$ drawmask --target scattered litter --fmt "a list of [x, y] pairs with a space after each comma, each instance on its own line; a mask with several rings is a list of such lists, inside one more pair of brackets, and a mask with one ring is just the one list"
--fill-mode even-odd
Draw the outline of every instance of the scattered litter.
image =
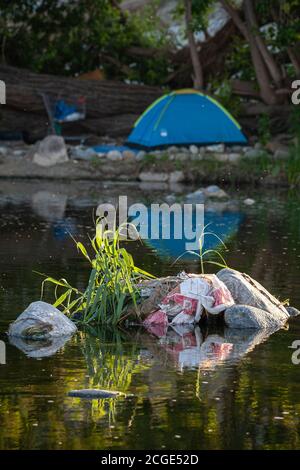
[[159, 336], [163, 336], [169, 324], [174, 325], [199, 323], [204, 309], [211, 314], [215, 315], [234, 305], [234, 301], [229, 291], [223, 282], [218, 279], [215, 275], [186, 275], [184, 280], [176, 287], [164, 297], [159, 305], [159, 309], [148, 316], [144, 322], [144, 325], [149, 328], [153, 325], [160, 325], [161, 333]]

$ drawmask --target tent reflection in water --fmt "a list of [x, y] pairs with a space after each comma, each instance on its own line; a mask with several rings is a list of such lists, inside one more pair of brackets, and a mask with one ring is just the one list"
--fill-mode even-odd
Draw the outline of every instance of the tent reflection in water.
[[174, 145], [206, 145], [222, 143], [229, 145], [234, 144], [242, 145], [247, 143], [247, 139], [242, 132], [239, 124], [227, 110], [219, 103], [214, 99], [196, 90], [189, 89], [172, 92], [163, 96], [154, 102], [140, 117], [136, 122], [133, 129], [126, 142], [130, 146], [148, 149]]
[[[208, 231], [216, 235], [217, 236], [208, 235], [204, 237], [204, 250], [217, 248], [220, 243], [216, 237], [218, 237], [224, 242], [237, 233], [240, 225], [244, 219], [244, 215], [239, 212], [224, 211], [223, 213], [206, 211], [204, 217], [204, 223]], [[152, 233], [149, 233], [149, 238], [144, 240], [144, 243], [152, 249], [156, 251], [158, 256], [164, 258], [169, 258], [174, 261], [179, 257], [182, 259], [191, 260], [194, 256], [190, 253], [185, 253], [187, 250], [186, 244], [194, 241], [186, 238], [184, 234], [184, 219], [183, 222], [183, 231], [182, 238], [178, 239], [174, 237], [174, 218], [171, 212], [169, 229], [170, 231], [170, 239], [163, 238], [164, 229], [167, 232], [165, 224], [163, 229], [163, 220], [162, 215], [159, 220], [159, 232], [160, 236], [159, 239], [154, 239], [150, 237]], [[148, 213], [148, 227], [151, 227], [151, 212], [149, 208]], [[196, 233], [195, 221], [193, 217], [194, 226], [192, 228], [192, 233]]]

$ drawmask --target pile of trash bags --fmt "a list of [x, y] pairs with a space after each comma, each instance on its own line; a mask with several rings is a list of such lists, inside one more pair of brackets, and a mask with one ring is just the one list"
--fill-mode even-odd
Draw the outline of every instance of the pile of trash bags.
[[149, 281], [141, 287], [141, 300], [140, 315], [144, 325], [149, 331], [154, 324], [157, 332], [157, 326], [164, 332], [169, 326], [193, 324], [198, 324], [203, 320], [216, 316], [223, 319], [226, 326], [233, 328], [278, 328], [283, 326], [290, 317], [299, 314], [297, 310], [282, 303], [266, 290], [263, 286], [246, 274], [227, 268], [221, 270], [216, 274], [188, 274], [183, 272], [176, 276]]
[[148, 316], [144, 322], [146, 326], [159, 323], [165, 325], [171, 324], [173, 325], [180, 324], [199, 323], [204, 311], [214, 315], [217, 314], [234, 305], [234, 301], [229, 290], [223, 282], [218, 279], [216, 275], [188, 275], [182, 272], [179, 277], [182, 281], [163, 298], [159, 306], [160, 308]]

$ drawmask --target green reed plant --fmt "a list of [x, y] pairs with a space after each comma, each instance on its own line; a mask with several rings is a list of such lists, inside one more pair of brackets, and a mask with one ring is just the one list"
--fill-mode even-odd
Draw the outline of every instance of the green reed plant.
[[[175, 263], [182, 257], [186, 254], [190, 254], [199, 258], [201, 270], [201, 274], [205, 274], [205, 264], [211, 264], [221, 268], [227, 268], [228, 266], [223, 256], [219, 250], [215, 249], [204, 249], [205, 237], [211, 236], [217, 239], [222, 247], [226, 249], [227, 248], [225, 244], [220, 237], [213, 232], [206, 230], [209, 224], [202, 229], [198, 242], [199, 248], [198, 252], [188, 250], [183, 253], [176, 259], [174, 263]], [[206, 258], [214, 256], [220, 261], [211, 260]]]
[[135, 265], [133, 258], [125, 248], [120, 246], [123, 231], [131, 225], [125, 223], [115, 230], [103, 230], [99, 219], [96, 224], [96, 235], [90, 240], [93, 251], [93, 257], [89, 254], [85, 246], [80, 242], [75, 242], [78, 250], [90, 264], [91, 268], [88, 284], [84, 292], [80, 291], [63, 278], [58, 280], [47, 276], [42, 283], [42, 294], [46, 283], [55, 284], [55, 307], [61, 307], [64, 313], [76, 320], [85, 324], [93, 323], [97, 324], [116, 325], [126, 318], [126, 306], [130, 302], [136, 306], [139, 295], [138, 283], [144, 279], [154, 278], [153, 276]]

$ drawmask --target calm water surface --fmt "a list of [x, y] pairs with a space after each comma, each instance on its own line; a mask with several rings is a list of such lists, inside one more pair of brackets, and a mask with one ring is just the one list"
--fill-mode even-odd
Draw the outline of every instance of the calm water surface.
[[[162, 186], [148, 192], [147, 187], [93, 184], [75, 181], [72, 185], [41, 182], [0, 181], [0, 188], [0, 338], [6, 347], [6, 364], [0, 364], [0, 449], [11, 449], [296, 449], [300, 449], [300, 365], [293, 365], [291, 359], [293, 350], [289, 348], [293, 341], [300, 338], [300, 320], [295, 319], [287, 329], [278, 331], [268, 338], [264, 333], [211, 330], [170, 330], [164, 338], [151, 335], [142, 329], [125, 331], [86, 330], [79, 333], [64, 345], [58, 343], [56, 353], [47, 358], [47, 348], [54, 345], [39, 345], [25, 354], [20, 345], [9, 344], [6, 334], [7, 327], [30, 302], [40, 298], [40, 277], [34, 271], [65, 277], [78, 287], [84, 287], [88, 276], [88, 266], [78, 255], [67, 232], [86, 242], [86, 233], [93, 233], [93, 213], [100, 202], [115, 202], [118, 195], [128, 195], [130, 202], [163, 202], [167, 193]], [[213, 218], [215, 231], [220, 231], [226, 239], [228, 250], [224, 254], [229, 265], [250, 274], [283, 300], [288, 298], [293, 306], [300, 307], [300, 249], [299, 196], [295, 193], [250, 190], [238, 191], [227, 188], [233, 199], [229, 204], [208, 205], [207, 219]], [[199, 272], [199, 263], [190, 258], [173, 265], [179, 248], [175, 243], [171, 246], [129, 243], [129, 247], [139, 265], [158, 275], [176, 273], [181, 270]], [[85, 401], [67, 397], [69, 389], [95, 387], [124, 391], [126, 395], [115, 400]], [[248, 208], [241, 202], [246, 197], [255, 197], [256, 205]], [[50, 291], [45, 293], [47, 301], [52, 299]], [[180, 192], [185, 188], [174, 188]]]

